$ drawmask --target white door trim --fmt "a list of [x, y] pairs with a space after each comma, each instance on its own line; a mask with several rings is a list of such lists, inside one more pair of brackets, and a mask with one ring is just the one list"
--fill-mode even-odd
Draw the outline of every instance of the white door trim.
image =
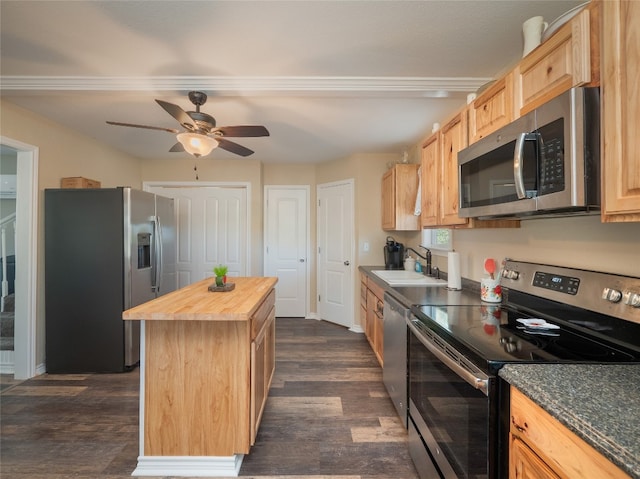
[[306, 236], [307, 240], [306, 249], [306, 286], [305, 319], [311, 319], [310, 310], [309, 298], [311, 298], [311, 293], [310, 276], [311, 266], [310, 261], [312, 261], [310, 239], [311, 239], [310, 216], [310, 185], [267, 185], [264, 187], [263, 208], [263, 215], [265, 227], [263, 233], [263, 271], [267, 272], [267, 261], [268, 257], [266, 249], [267, 247], [267, 227], [268, 207], [267, 202], [269, 190], [283, 190], [287, 189], [296, 190], [305, 190], [307, 207], [306, 215], [307, 219], [306, 226]]
[[246, 231], [247, 232], [246, 241], [247, 248], [246, 253], [246, 265], [247, 277], [252, 275], [251, 267], [252, 263], [251, 258], [251, 251], [252, 247], [251, 238], [251, 221], [252, 217], [251, 210], [251, 182], [216, 182], [194, 181], [143, 181], [143, 190], [148, 191], [153, 187], [214, 187], [241, 187], [246, 190], [247, 200]]
[[[39, 148], [4, 136], [0, 136], [0, 143], [17, 150], [17, 184], [16, 207], [16, 252], [23, 246], [25, 250], [16, 255], [16, 267], [15, 290], [21, 293], [16, 295], [15, 310], [15, 327], [14, 375], [15, 379], [27, 379], [45, 371], [44, 363], [36, 367], [36, 336], [37, 286], [38, 218], [38, 170]], [[26, 320], [16, 320], [19, 318], [26, 318]]]

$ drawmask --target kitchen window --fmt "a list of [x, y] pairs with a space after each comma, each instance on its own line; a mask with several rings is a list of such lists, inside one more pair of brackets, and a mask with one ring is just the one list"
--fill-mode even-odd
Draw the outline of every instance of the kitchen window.
[[422, 231], [421, 246], [428, 248], [436, 255], [446, 255], [446, 253], [453, 250], [452, 245], [452, 229], [438, 228], [440, 229], [423, 229]]

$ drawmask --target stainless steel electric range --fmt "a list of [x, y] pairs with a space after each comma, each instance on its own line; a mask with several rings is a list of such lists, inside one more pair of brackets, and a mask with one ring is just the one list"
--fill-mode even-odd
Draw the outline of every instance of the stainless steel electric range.
[[412, 306], [407, 322], [409, 328], [408, 351], [409, 421], [410, 453], [421, 478], [476, 478], [507, 478], [508, 389], [496, 375], [503, 364], [548, 362], [569, 363], [640, 363], [640, 278], [507, 260], [501, 273], [505, 299], [501, 304], [484, 303], [479, 300], [473, 305]]

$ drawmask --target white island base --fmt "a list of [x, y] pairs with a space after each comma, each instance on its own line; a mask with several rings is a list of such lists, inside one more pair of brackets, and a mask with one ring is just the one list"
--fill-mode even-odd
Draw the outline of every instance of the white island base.
[[223, 457], [201, 456], [139, 456], [136, 469], [133, 471], [132, 476], [152, 476], [201, 477], [237, 477], [244, 457], [243, 453], [235, 455]]

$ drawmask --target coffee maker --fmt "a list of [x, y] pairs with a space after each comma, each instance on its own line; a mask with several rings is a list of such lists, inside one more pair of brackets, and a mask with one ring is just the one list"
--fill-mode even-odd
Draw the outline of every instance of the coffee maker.
[[404, 248], [403, 244], [396, 242], [394, 238], [389, 235], [386, 239], [386, 243], [384, 249], [385, 269], [392, 270], [399, 269], [403, 269], [404, 267], [403, 263], [404, 259]]

